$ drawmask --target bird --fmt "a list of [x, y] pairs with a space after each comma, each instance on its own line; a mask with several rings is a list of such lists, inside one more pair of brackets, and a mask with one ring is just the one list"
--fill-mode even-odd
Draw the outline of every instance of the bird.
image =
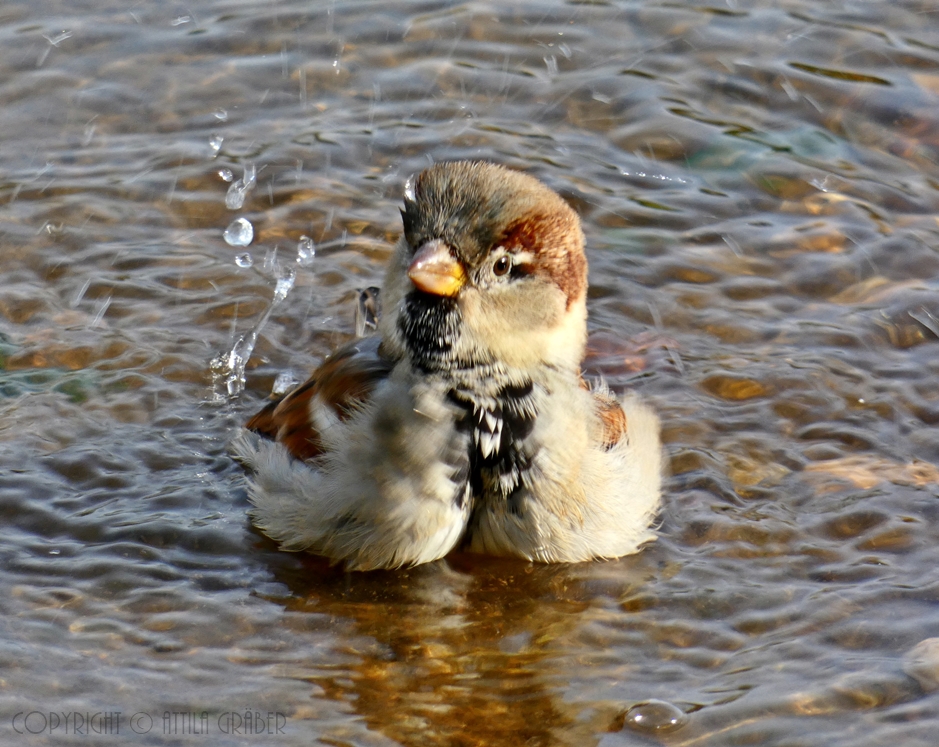
[[392, 569], [434, 561], [456, 549], [545, 563], [567, 563], [627, 556], [656, 536], [652, 526], [660, 503], [662, 466], [659, 418], [635, 393], [619, 398], [602, 382], [587, 385], [582, 373], [587, 335], [587, 264], [584, 236], [578, 215], [557, 193], [531, 175], [486, 161], [455, 161], [432, 164], [405, 185], [401, 235], [388, 264], [381, 289], [370, 288], [360, 302], [359, 331], [375, 327], [375, 334], [346, 343], [320, 365], [307, 382], [255, 414], [232, 444], [235, 457], [250, 471], [248, 492], [254, 524], [284, 549], [322, 555], [350, 570]]

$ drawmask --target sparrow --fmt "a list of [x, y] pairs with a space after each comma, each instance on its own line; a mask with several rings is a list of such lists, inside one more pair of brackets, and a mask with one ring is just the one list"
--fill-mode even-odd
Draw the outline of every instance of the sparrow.
[[581, 372], [587, 334], [585, 241], [578, 216], [559, 195], [529, 175], [486, 162], [448, 162], [429, 166], [404, 188], [403, 232], [390, 260], [379, 296], [375, 288], [360, 300], [360, 330], [376, 327], [375, 335], [347, 343], [326, 360], [304, 384], [254, 415], [233, 445], [234, 455], [250, 470], [249, 493], [254, 524], [286, 550], [306, 550], [358, 570], [411, 566], [439, 559], [459, 545], [469, 551], [549, 563], [620, 557], [655, 537], [650, 527], [660, 500], [662, 456], [657, 415], [634, 395], [619, 399], [603, 384], [587, 386]]

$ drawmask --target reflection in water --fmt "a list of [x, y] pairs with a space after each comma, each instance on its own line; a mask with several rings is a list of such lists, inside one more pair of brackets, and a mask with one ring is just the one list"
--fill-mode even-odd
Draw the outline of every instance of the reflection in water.
[[[334, 670], [315, 665], [293, 667], [287, 675], [316, 684], [325, 697], [351, 704], [372, 728], [402, 744], [583, 744], [598, 717], [584, 724], [577, 709], [564, 701], [557, 659], [565, 655], [570, 639], [591, 615], [590, 609], [596, 592], [580, 566], [538, 566], [510, 560], [458, 554], [446, 560], [401, 572], [345, 573], [311, 559], [289, 573], [274, 573], [294, 594], [285, 604], [288, 615], [309, 613], [349, 620], [353, 642], [345, 652], [356, 659]], [[640, 561], [616, 561], [617, 569], [604, 584], [603, 593], [625, 597], [651, 570]]]
[[[939, 721], [933, 652], [939, 597], [939, 347], [939, 56], [934, 2], [856, 3], [446, 2], [256, 4], [210, 0], [182, 9], [164, 3], [13, 1], [0, 8], [0, 104], [4, 143], [0, 168], [0, 548], [0, 722], [23, 709], [162, 713], [253, 709], [286, 713], [288, 730], [271, 744], [794, 745], [934, 747]], [[347, 576], [310, 559], [279, 553], [247, 528], [243, 478], [225, 451], [234, 430], [273, 388], [305, 375], [354, 331], [357, 291], [375, 284], [401, 225], [397, 210], [407, 178], [434, 160], [480, 157], [522, 168], [556, 188], [583, 217], [590, 259], [591, 369], [617, 389], [638, 388], [661, 412], [671, 471], [658, 542], [627, 561], [551, 568], [463, 556], [410, 572]], [[673, 730], [636, 731], [629, 714], [675, 714], [687, 721]], [[254, 226], [250, 253], [224, 242], [224, 228], [240, 217]], [[211, 360], [220, 354], [238, 369], [213, 398]], [[208, 744], [206, 736], [152, 733], [139, 744]], [[26, 745], [89, 743], [87, 736], [22, 734]], [[212, 731], [213, 746], [261, 743]]]

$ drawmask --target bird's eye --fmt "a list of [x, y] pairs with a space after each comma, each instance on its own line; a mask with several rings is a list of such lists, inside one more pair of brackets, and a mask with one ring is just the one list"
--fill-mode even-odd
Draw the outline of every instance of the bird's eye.
[[502, 255], [497, 259], [493, 265], [493, 273], [497, 276], [504, 276], [511, 268], [511, 258], [507, 255]]

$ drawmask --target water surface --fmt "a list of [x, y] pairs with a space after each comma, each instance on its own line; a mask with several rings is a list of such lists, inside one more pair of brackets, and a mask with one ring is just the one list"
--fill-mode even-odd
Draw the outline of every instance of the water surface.
[[[939, 633], [939, 254], [939, 17], [932, 2], [403, 2], [14, 2], [0, 7], [0, 532], [0, 733], [15, 744], [278, 745], [933, 745], [939, 724], [935, 656], [908, 653]], [[352, 333], [356, 290], [377, 283], [399, 228], [398, 206], [406, 177], [434, 160], [485, 157], [531, 172], [562, 193], [581, 214], [589, 243], [591, 372], [649, 399], [661, 412], [671, 469], [658, 541], [635, 556], [612, 562], [553, 567], [465, 556], [395, 573], [344, 574], [313, 558], [281, 553], [247, 524], [243, 475], [227, 456], [226, 442], [285, 372], [299, 379]], [[245, 391], [231, 395], [212, 369], [270, 312], [248, 361]], [[75, 734], [75, 714], [121, 713], [99, 733]], [[225, 241], [226, 227], [242, 217], [254, 228], [251, 244]], [[304, 235], [317, 251], [295, 262]]]

